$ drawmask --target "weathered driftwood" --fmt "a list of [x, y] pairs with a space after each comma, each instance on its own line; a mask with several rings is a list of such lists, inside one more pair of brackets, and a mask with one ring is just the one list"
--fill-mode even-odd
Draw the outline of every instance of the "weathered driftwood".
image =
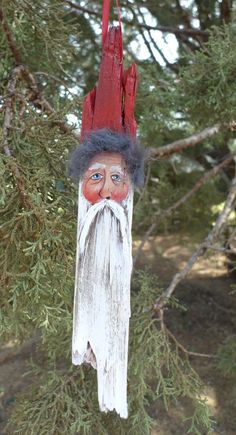
[[110, 411], [114, 409], [122, 418], [127, 418], [127, 372], [130, 305], [130, 281], [132, 266], [131, 243], [131, 231], [133, 200], [133, 191], [121, 205], [108, 199], [92, 205], [83, 196], [80, 184], [79, 195], [77, 245], [76, 272], [74, 306], [72, 355], [72, 364], [79, 365], [85, 362], [89, 363], [97, 370], [99, 406], [102, 411]]

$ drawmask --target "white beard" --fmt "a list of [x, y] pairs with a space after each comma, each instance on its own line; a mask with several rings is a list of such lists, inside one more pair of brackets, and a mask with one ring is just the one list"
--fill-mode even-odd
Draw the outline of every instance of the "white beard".
[[97, 368], [98, 390], [98, 397], [100, 409], [105, 412], [115, 410], [122, 418], [127, 418], [127, 377], [128, 345], [130, 306], [130, 281], [132, 268], [131, 239], [132, 206], [133, 192], [130, 193], [126, 201], [123, 201], [122, 205], [110, 200], [104, 200], [94, 205], [90, 204], [83, 196], [80, 184], [77, 244], [76, 275], [74, 301], [72, 352], [72, 364], [79, 365], [86, 362]]

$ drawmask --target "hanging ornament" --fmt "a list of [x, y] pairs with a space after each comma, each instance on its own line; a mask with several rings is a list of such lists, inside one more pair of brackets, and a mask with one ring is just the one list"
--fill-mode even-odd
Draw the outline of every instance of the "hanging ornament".
[[97, 84], [84, 100], [82, 121], [81, 144], [72, 155], [70, 165], [70, 173], [79, 180], [77, 244], [72, 347], [72, 361], [76, 366], [87, 362], [97, 370], [99, 408], [105, 412], [114, 410], [123, 418], [127, 418], [127, 373], [130, 306], [130, 283], [132, 268], [131, 239], [131, 231], [133, 204], [133, 188], [142, 184], [143, 172], [143, 153], [136, 140], [136, 124], [134, 116], [134, 108], [137, 85], [137, 75], [135, 63], [125, 72], [123, 66], [122, 33], [119, 8], [118, 7], [119, 25], [108, 28], [110, 1], [104, 0], [103, 7], [102, 46], [102, 60]]

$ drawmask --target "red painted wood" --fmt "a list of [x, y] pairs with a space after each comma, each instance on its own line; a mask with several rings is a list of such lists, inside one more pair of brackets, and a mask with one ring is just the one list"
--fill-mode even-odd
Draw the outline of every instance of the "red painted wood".
[[121, 32], [120, 27], [111, 27], [109, 30], [104, 48], [102, 61], [97, 88], [96, 98], [94, 110], [93, 129], [98, 129], [108, 127], [115, 131], [122, 132], [122, 78], [123, 70], [121, 44]]
[[82, 126], [81, 137], [82, 141], [83, 139], [86, 135], [88, 133], [93, 129], [93, 122], [94, 110], [96, 94], [96, 85], [85, 98], [83, 103], [82, 122]]
[[138, 79], [137, 72], [137, 68], [136, 64], [132, 64], [129, 69], [125, 71], [123, 84], [124, 88], [124, 120], [125, 132], [130, 134], [135, 137], [136, 133], [137, 126], [134, 115], [135, 101], [136, 96]]
[[[104, 0], [103, 7], [103, 23], [102, 28], [103, 46], [102, 59], [98, 82], [97, 86], [86, 96], [83, 107], [82, 124], [81, 139], [83, 139], [89, 131], [104, 128], [109, 128], [117, 132], [126, 132], [134, 136], [136, 135], [136, 122], [134, 116], [134, 110], [137, 85], [137, 69], [135, 63], [125, 72], [123, 68], [123, 51], [122, 32], [121, 25], [116, 27], [112, 26], [107, 32], [109, 17], [110, 0]], [[120, 14], [117, 0], [119, 22], [120, 20]]]
[[104, 47], [107, 35], [108, 25], [109, 21], [110, 7], [110, 0], [103, 0], [103, 8], [102, 25], [102, 46]]

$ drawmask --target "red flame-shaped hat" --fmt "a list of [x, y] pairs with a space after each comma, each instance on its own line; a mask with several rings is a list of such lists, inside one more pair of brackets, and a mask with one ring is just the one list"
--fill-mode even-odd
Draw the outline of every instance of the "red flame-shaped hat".
[[123, 133], [127, 133], [135, 137], [137, 125], [134, 117], [134, 110], [137, 85], [137, 68], [135, 64], [131, 65], [128, 70], [124, 70], [123, 65], [123, 52], [122, 33], [118, 0], [116, 2], [118, 10], [119, 26], [112, 26], [108, 29], [110, 5], [110, 0], [104, 0], [103, 5], [102, 38], [102, 60], [100, 70], [98, 83], [85, 98], [83, 106], [82, 123], [81, 137], [82, 141], [87, 134], [93, 130], [104, 128], [108, 128], [116, 132]]

